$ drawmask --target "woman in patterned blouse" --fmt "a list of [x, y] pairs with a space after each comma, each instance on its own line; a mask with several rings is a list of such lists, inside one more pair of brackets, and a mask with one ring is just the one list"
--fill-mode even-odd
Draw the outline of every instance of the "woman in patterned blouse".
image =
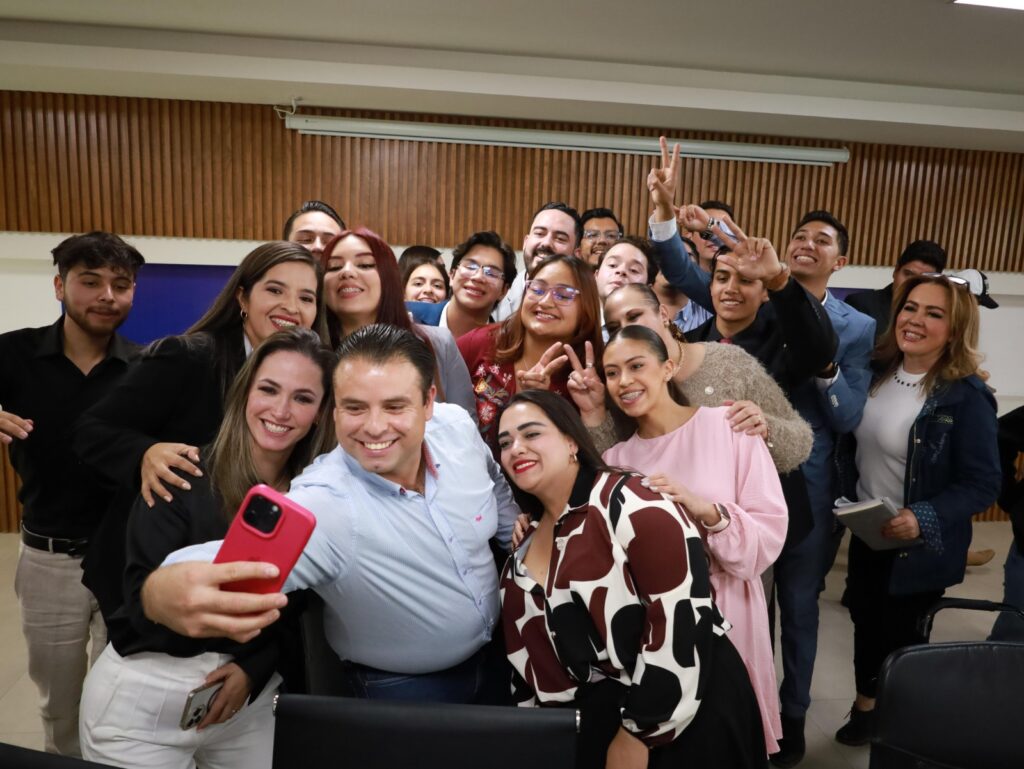
[[534, 518], [524, 540], [503, 571], [501, 583], [503, 623], [509, 658], [514, 668], [515, 699], [522, 705], [574, 706], [582, 714], [576, 766], [615, 769], [679, 766], [764, 767], [764, 738], [757, 704], [745, 667], [725, 634], [727, 626], [713, 601], [706, 557], [698, 530], [675, 503], [648, 488], [640, 477], [604, 465], [573, 407], [562, 397], [540, 390], [526, 390], [513, 396], [500, 418], [498, 437], [502, 466], [512, 482], [520, 507]]

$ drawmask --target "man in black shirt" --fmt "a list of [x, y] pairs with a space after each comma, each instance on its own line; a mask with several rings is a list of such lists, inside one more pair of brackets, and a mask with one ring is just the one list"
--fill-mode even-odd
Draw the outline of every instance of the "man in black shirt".
[[88, 664], [86, 650], [91, 637], [93, 659], [106, 644], [106, 631], [95, 600], [81, 582], [81, 559], [91, 533], [107, 505], [108, 493], [70, 450], [70, 428], [79, 415], [108, 392], [137, 353], [138, 346], [114, 333], [131, 311], [137, 271], [144, 261], [138, 251], [116, 236], [102, 231], [68, 238], [52, 251], [58, 274], [54, 279], [56, 298], [64, 304], [64, 314], [51, 326], [13, 331], [0, 336], [0, 442], [9, 444], [12, 464], [23, 481], [19, 497], [23, 506], [22, 541], [15, 585], [21, 607], [23, 629], [28, 649], [29, 673], [40, 692], [46, 751], [79, 756], [78, 705]]

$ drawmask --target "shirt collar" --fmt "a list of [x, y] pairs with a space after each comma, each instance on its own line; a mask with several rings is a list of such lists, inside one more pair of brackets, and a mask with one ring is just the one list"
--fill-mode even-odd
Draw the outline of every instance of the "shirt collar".
[[[63, 327], [65, 316], [61, 315], [55, 323], [45, 329], [35, 352], [35, 357], [39, 358], [64, 355], [63, 342]], [[110, 342], [104, 359], [114, 358], [128, 364], [132, 356], [132, 349], [125, 338], [114, 332]]]
[[[345, 464], [351, 474], [371, 485], [386, 492], [403, 494], [408, 491], [404, 486], [387, 479], [376, 473], [366, 471], [355, 458], [350, 455], [340, 446], [338, 448]], [[436, 480], [439, 475], [439, 465], [435, 460], [425, 440], [422, 449], [422, 460], [425, 464], [427, 474]]]

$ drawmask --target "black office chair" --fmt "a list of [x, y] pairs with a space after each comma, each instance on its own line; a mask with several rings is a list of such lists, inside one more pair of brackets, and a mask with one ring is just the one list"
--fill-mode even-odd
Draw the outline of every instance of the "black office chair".
[[0, 743], [0, 766], [4, 769], [109, 769], [109, 765], [56, 755], [7, 744]]
[[276, 719], [273, 769], [407, 769], [565, 769], [574, 765], [577, 715], [574, 709], [552, 708], [528, 708], [377, 701], [349, 698], [281, 694], [275, 706]]
[[301, 616], [301, 631], [306, 681], [306, 692], [312, 695], [335, 696], [354, 696], [347, 680], [342, 663], [327, 641], [323, 626], [324, 603], [318, 595], [311, 591], [306, 600], [306, 607]]
[[[1009, 769], [1024, 765], [1024, 644], [982, 641], [913, 645], [890, 654], [880, 670], [875, 713], [875, 733], [872, 739], [870, 769]], [[942, 599], [924, 619], [923, 628], [927, 639], [936, 613], [942, 609], [955, 608], [989, 611], [1013, 611], [1024, 617], [1024, 613], [1009, 605], [966, 599]]]

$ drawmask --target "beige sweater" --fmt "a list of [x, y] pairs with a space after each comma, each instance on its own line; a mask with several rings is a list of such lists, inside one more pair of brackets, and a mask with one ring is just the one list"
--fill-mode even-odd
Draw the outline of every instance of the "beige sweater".
[[[718, 407], [726, 401], [748, 400], [760, 406], [768, 425], [767, 444], [777, 469], [781, 474], [792, 471], [805, 461], [811, 452], [813, 437], [811, 428], [794, 409], [779, 386], [755, 358], [737, 346], [718, 343], [701, 343], [705, 349], [705, 357], [697, 371], [679, 385], [690, 406]], [[636, 426], [617, 412], [615, 421], [606, 419], [604, 424], [590, 430], [598, 449], [603, 452], [621, 439], [629, 438]]]

